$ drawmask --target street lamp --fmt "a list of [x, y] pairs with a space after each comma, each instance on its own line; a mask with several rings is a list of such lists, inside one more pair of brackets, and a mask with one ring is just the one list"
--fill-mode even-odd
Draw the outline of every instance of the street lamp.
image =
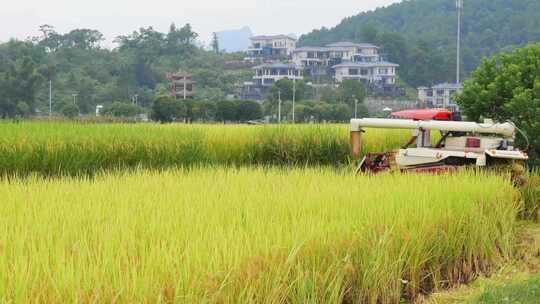
[[456, 83], [459, 84], [460, 82], [461, 58], [461, 20], [462, 16], [463, 0], [457, 0], [456, 6], [457, 6], [458, 15], [457, 36], [457, 60], [456, 79]]
[[49, 118], [53, 117], [52, 116], [52, 79], [49, 79]]
[[352, 95], [352, 97], [354, 100], [355, 105], [354, 114], [355, 119], [359, 118], [357, 117], [358, 109], [358, 100], [355, 95]]
[[73, 98], [73, 104], [76, 105], [77, 103], [76, 104], [76, 99], [78, 95], [79, 94], [76, 93], [72, 94]]
[[296, 91], [296, 70], [294, 70], [293, 82], [293, 90], [292, 107], [292, 119], [293, 125], [295, 122], [295, 109]]
[[281, 92], [282, 91], [278, 90], [278, 123], [281, 124]]

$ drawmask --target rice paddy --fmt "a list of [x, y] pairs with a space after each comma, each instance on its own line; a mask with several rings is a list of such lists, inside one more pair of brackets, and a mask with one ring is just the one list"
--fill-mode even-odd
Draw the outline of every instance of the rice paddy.
[[[332, 303], [394, 303], [411, 302], [426, 294], [469, 282], [512, 258], [518, 218], [533, 218], [538, 212], [538, 180], [531, 177], [520, 192], [509, 181], [509, 176], [466, 171], [451, 175], [400, 175], [354, 176], [351, 166], [348, 125], [298, 125], [276, 126], [34, 123], [0, 123], [0, 302], [13, 303]], [[368, 130], [363, 139], [363, 153], [393, 150], [409, 140], [410, 131]]]
[[70, 177], [51, 179], [34, 176], [22, 179], [4, 179], [0, 184], [0, 301], [14, 303], [36, 302], [47, 303], [348, 303], [399, 303], [436, 290], [472, 280], [479, 272], [488, 270], [511, 256], [518, 208], [515, 191], [505, 177], [469, 172], [449, 176], [407, 175], [353, 176], [349, 171], [326, 168], [229, 168], [193, 167], [179, 170], [154, 171], [140, 170], [129, 173], [101, 173], [94, 177]]
[[[349, 164], [349, 127], [345, 125], [250, 126], [225, 125], [92, 124], [60, 123], [0, 123], [0, 175], [13, 175], [24, 176], [35, 173], [47, 176], [70, 175], [93, 175], [99, 171], [122, 170], [139, 168], [156, 169], [210, 165], [245, 166], [258, 165], [303, 166], [341, 166]], [[388, 130], [369, 130], [364, 139], [364, 152], [382, 151], [395, 149], [407, 141], [411, 132]]]

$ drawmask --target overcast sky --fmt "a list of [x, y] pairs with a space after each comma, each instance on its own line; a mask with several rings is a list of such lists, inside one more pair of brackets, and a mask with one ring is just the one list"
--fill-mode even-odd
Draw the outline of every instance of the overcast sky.
[[299, 35], [323, 26], [332, 27], [345, 17], [400, 1], [401, 0], [334, 0], [330, 1], [312, 0], [155, 0], [148, 1], [130, 0], [0, 0], [0, 41], [6, 41], [10, 38], [24, 38], [38, 35], [37, 28], [44, 23], [55, 26], [57, 31], [62, 33], [75, 28], [88, 28], [100, 30], [110, 40], [116, 36], [129, 33], [142, 26], [151, 26], [161, 31], [166, 31], [171, 22], [181, 25], [191, 23], [195, 31], [199, 33], [202, 41], [208, 41], [212, 32], [249, 26], [255, 34], [288, 34], [293, 33]]

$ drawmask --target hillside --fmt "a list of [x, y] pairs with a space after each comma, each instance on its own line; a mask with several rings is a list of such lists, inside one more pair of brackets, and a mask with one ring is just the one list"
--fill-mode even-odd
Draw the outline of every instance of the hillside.
[[[456, 10], [456, 0], [410, 0], [347, 18], [334, 28], [323, 28], [302, 36], [299, 45], [308, 46], [321, 45], [333, 42], [347, 40], [357, 42], [370, 42], [379, 43], [389, 58], [402, 65], [402, 78], [410, 84], [418, 85], [455, 80]], [[463, 76], [467, 76], [481, 61], [484, 56], [488, 56], [498, 51], [516, 46], [522, 46], [530, 42], [540, 41], [540, 0], [465, 0], [463, 26]]]

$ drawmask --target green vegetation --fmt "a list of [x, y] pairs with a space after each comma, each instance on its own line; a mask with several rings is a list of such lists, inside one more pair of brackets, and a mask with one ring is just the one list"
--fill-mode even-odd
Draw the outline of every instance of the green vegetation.
[[[457, 16], [455, 0], [410, 0], [344, 19], [340, 24], [331, 29], [323, 28], [301, 37], [300, 44], [311, 46], [346, 40], [356, 42], [372, 42], [382, 47], [381, 52], [387, 55], [389, 60], [400, 64], [399, 75], [407, 83], [412, 86], [427, 85], [446, 81], [455, 82], [456, 50], [456, 30]], [[485, 56], [490, 56], [498, 51], [525, 45], [530, 42], [540, 41], [540, 23], [537, 12], [540, 11], [540, 2], [536, 0], [473, 0], [464, 2], [463, 33], [463, 61], [464, 67], [463, 76], [467, 75], [477, 67]]]
[[46, 179], [36, 178], [4, 180], [0, 183], [1, 206], [0, 244], [4, 244], [0, 258], [0, 299], [4, 302], [36, 302], [59, 303], [71, 302], [166, 303], [399, 303], [401, 299], [412, 300], [422, 294], [475, 279], [477, 273], [498, 265], [511, 255], [517, 212], [516, 193], [505, 178], [469, 172], [449, 176], [409, 175], [353, 176], [349, 170], [341, 172], [330, 169], [262, 169], [199, 169], [98, 176], [93, 179]]
[[131, 103], [125, 102], [115, 101], [117, 102], [114, 102], [109, 106], [104, 109], [103, 114], [110, 115], [116, 117], [131, 117], [144, 112], [144, 110], [138, 106]]
[[[538, 162], [537, 158], [540, 151], [540, 104], [540, 67], [538, 63], [540, 59], [540, 44], [532, 44], [521, 49], [517, 49], [510, 53], [502, 53], [490, 59], [486, 59], [482, 65], [474, 72], [471, 79], [465, 83], [463, 92], [457, 97], [457, 101], [469, 119], [476, 120], [489, 117], [499, 121], [511, 120], [526, 133], [530, 141], [530, 155]], [[520, 144], [526, 148], [527, 143], [520, 137]]]
[[495, 285], [488, 287], [486, 291], [480, 296], [474, 300], [469, 302], [471, 304], [488, 304], [509, 303], [532, 304], [538, 304], [540, 297], [540, 277], [531, 279], [520, 282], [514, 282], [500, 286], [495, 286]]
[[[302, 123], [315, 121], [320, 122], [334, 122], [339, 123], [348, 121], [355, 115], [355, 99], [358, 103], [358, 118], [365, 117], [369, 114], [367, 108], [363, 103], [366, 96], [366, 89], [362, 83], [354, 80], [346, 80], [337, 87], [331, 86], [318, 89], [307, 87], [304, 81], [296, 81], [296, 99], [295, 118], [296, 122]], [[283, 121], [292, 121], [293, 80], [284, 79], [276, 82], [271, 89], [267, 98], [263, 105], [265, 114], [276, 118], [278, 110], [278, 101], [280, 97], [282, 101], [281, 113]]]
[[65, 34], [58, 33], [50, 26], [41, 26], [42, 35], [25, 41], [14, 40], [0, 44], [0, 118], [22, 116], [49, 111], [49, 81], [52, 81], [53, 105], [53, 112], [62, 113], [65, 107], [72, 109], [73, 95], [76, 94], [76, 104], [81, 114], [94, 113], [96, 105], [111, 106], [113, 102], [129, 100], [136, 95], [139, 105], [146, 108], [151, 107], [155, 97], [168, 92], [169, 84], [166, 79], [166, 73], [181, 70], [189, 71], [197, 82], [197, 98], [203, 101], [217, 101], [225, 99], [227, 95], [235, 93], [235, 84], [243, 82], [249, 74], [225, 70], [225, 61], [238, 55], [223, 54], [205, 50], [195, 45], [197, 35], [188, 24], [179, 29], [173, 24], [167, 33], [158, 32], [151, 27], [140, 29], [127, 36], [121, 36], [116, 39], [117, 47], [113, 49], [102, 48], [103, 35], [98, 31], [87, 29], [76, 29]]
[[[318, 165], [345, 165], [349, 163], [349, 127], [345, 125], [250, 126], [230, 125], [166, 125], [144, 124], [132, 125], [110, 124], [38, 123], [1, 123], [2, 135], [0, 139], [0, 174], [12, 174], [25, 175], [33, 172], [48, 175], [71, 174], [94, 174], [101, 170], [127, 169], [140, 167], [154, 169], [182, 166], [205, 165], [290, 165], [295, 166]], [[395, 149], [409, 138], [409, 132], [389, 130], [370, 130], [365, 137], [365, 152], [383, 151]]]

